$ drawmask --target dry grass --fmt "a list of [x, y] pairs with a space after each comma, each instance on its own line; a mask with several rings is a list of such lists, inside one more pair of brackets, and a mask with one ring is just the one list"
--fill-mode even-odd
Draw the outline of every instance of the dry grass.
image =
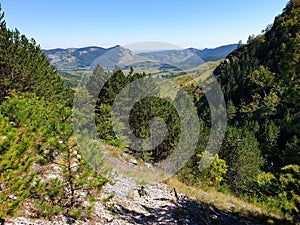
[[168, 178], [170, 175], [165, 173], [162, 171], [155, 168], [152, 170], [148, 169], [141, 161], [142, 160], [136, 160], [138, 161], [138, 165], [134, 165], [130, 163], [130, 159], [135, 159], [132, 155], [128, 154], [128, 156], [124, 157], [124, 150], [118, 148], [113, 146], [105, 145], [103, 149], [105, 149], [104, 154], [105, 162], [105, 166], [110, 168], [114, 170], [114, 172], [126, 175], [135, 179], [138, 184], [145, 185], [149, 183], [152, 183], [159, 182]]
[[286, 224], [281, 221], [288, 221], [289, 219], [260, 205], [247, 202], [230, 194], [219, 192], [212, 188], [205, 191], [200, 188], [188, 186], [180, 181], [176, 176], [171, 176], [170, 174], [166, 174], [157, 169], [151, 170], [143, 166], [143, 162], [138, 161], [138, 165], [134, 165], [128, 162], [134, 157], [128, 154], [126, 160], [122, 155], [124, 150], [110, 146], [105, 146], [106, 151], [105, 152], [106, 164], [112, 166], [115, 172], [123, 174], [135, 179], [138, 184], [143, 185], [150, 183], [160, 182], [162, 181], [171, 188], [176, 188], [177, 192], [185, 195], [199, 204], [208, 209], [217, 209], [226, 212], [249, 218], [254, 218], [268, 224]]
[[[225, 194], [217, 191], [213, 189], [207, 191], [203, 191], [202, 189], [197, 188], [188, 186], [181, 182], [175, 176], [163, 182], [172, 188], [176, 188], [177, 191], [189, 197], [194, 198], [197, 203], [223, 211], [240, 215], [241, 216], [253, 218], [273, 218], [277, 220], [286, 220], [283, 216], [276, 214], [267, 209], [263, 209], [258, 205], [243, 201], [243, 200], [229, 194]], [[268, 223], [272, 224], [272, 219], [270, 219]]]

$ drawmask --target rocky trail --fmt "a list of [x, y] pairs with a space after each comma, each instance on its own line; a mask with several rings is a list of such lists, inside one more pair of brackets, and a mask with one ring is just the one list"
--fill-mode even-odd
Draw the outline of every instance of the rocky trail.
[[119, 174], [113, 178], [113, 181], [105, 186], [103, 190], [102, 195], [96, 203], [94, 212], [91, 219], [82, 219], [76, 220], [60, 215], [56, 217], [51, 221], [32, 219], [21, 217], [7, 220], [4, 224], [11, 225], [17, 224], [20, 225], [47, 225], [54, 224], [58, 225], [67, 224], [81, 224], [120, 225], [139, 224], [152, 225], [159, 224], [163, 225], [184, 224], [189, 225], [214, 224], [237, 225], [241, 224], [250, 225], [258, 225], [260, 224], [231, 214], [231, 213], [203, 207], [202, 205], [197, 204], [194, 200], [176, 192], [166, 185], [160, 183], [143, 185], [138, 183], [132, 178]]
[[210, 209], [205, 209], [200, 205], [195, 203], [194, 200], [187, 197], [169, 188], [167, 185], [158, 183], [157, 184], [139, 185], [132, 179], [122, 176], [117, 176], [115, 179], [115, 185], [109, 185], [104, 188], [104, 193], [111, 194], [112, 192], [115, 196], [112, 200], [113, 207], [111, 217], [106, 220], [103, 224], [144, 224], [148, 225], [161, 224], [161, 225], [184, 224], [196, 225], [197, 224], [229, 224], [227, 225], [242, 224], [253, 225], [259, 223], [252, 222], [242, 218], [223, 212]]

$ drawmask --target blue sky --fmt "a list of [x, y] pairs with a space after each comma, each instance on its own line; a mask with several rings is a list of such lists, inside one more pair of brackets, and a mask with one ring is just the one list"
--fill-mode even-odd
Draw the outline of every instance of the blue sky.
[[45, 49], [61, 47], [63, 48], [72, 47], [95, 46], [111, 47], [118, 44], [123, 45], [143, 41], [158, 41], [171, 43], [183, 47], [215, 47], [226, 44], [236, 43], [241, 39], [245, 42], [250, 34], [258, 34], [269, 24], [273, 22], [275, 16], [281, 13], [288, 0], [187, 0], [153, 0], [149, 1], [137, 0], [118, 1], [114, 0], [89, 0], [81, 1], [53, 0], [49, 1], [33, 0], [1, 0], [2, 7], [9, 28], [17, 28], [29, 38], [33, 38]]

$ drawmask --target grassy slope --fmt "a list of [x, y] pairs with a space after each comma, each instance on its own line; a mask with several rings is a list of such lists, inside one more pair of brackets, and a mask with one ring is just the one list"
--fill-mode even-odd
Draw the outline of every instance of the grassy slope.
[[211, 75], [217, 66], [219, 65], [220, 61], [217, 61], [213, 62], [209, 62], [202, 65], [198, 67], [187, 70], [185, 72], [189, 73], [188, 74], [176, 77], [170, 80], [174, 83], [170, 85], [170, 82], [166, 81], [162, 81], [160, 84], [161, 94], [164, 96], [168, 96], [174, 99], [179, 88], [180, 87], [185, 87], [193, 85], [197, 87], [198, 83], [202, 81], [210, 75]]

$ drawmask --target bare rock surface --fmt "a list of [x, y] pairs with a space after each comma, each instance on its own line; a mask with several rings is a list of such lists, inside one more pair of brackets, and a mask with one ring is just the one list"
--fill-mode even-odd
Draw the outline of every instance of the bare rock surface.
[[179, 193], [175, 195], [174, 190], [171, 190], [167, 185], [159, 183], [153, 184], [139, 184], [132, 178], [119, 174], [114, 177], [110, 183], [105, 186], [102, 193], [98, 198], [95, 205], [95, 210], [91, 219], [80, 219], [76, 220], [62, 215], [57, 216], [50, 221], [20, 217], [6, 220], [5, 224], [10, 225], [57, 225], [72, 224], [76, 225], [85, 224], [133, 225], [137, 224], [154, 225], [158, 224], [162, 225], [167, 225], [184, 224], [188, 225], [214, 224], [237, 225], [241, 224], [248, 225], [259, 225], [259, 224], [240, 217], [235, 216], [229, 213], [224, 212], [211, 209], [206, 209], [202, 206], [196, 203], [191, 199]]

